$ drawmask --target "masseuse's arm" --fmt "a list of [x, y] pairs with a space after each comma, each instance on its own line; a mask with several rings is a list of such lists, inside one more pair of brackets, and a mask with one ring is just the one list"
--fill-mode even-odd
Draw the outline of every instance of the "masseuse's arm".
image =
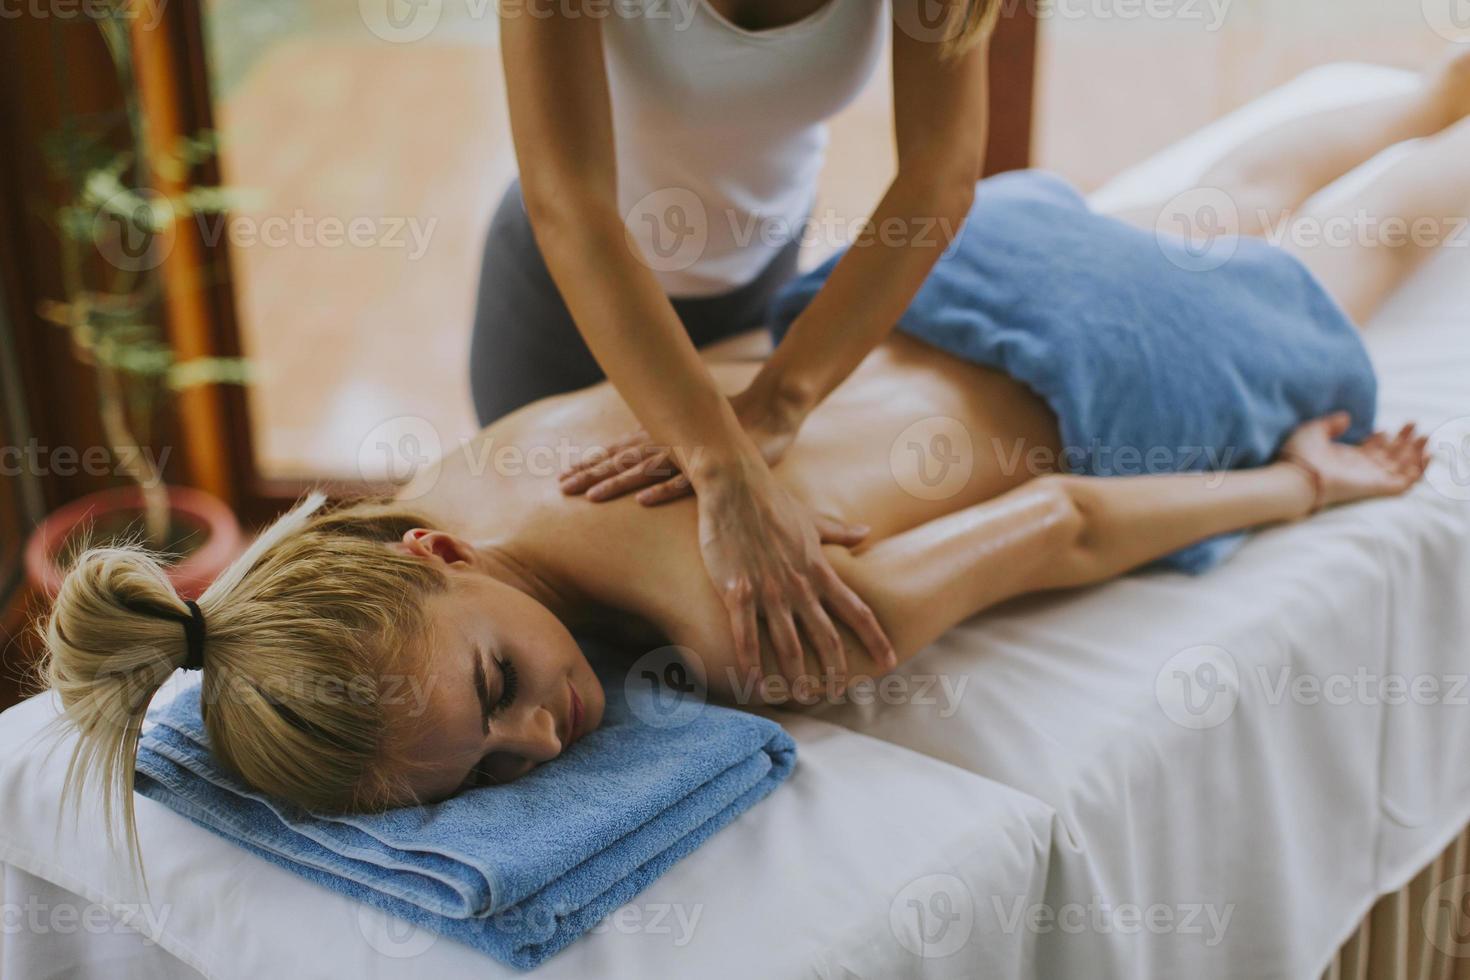
[[[1359, 447], [1333, 441], [1349, 426], [1346, 414], [1307, 422], [1287, 443], [1283, 452], [1299, 460], [1239, 471], [1095, 478], [1069, 475], [1043, 476], [991, 501], [966, 508], [880, 542], [860, 555], [836, 556], [839, 571], [867, 598], [892, 637], [901, 662], [914, 656], [955, 625], [982, 610], [1020, 594], [1100, 583], [1214, 535], [1303, 518], [1319, 507], [1405, 492], [1420, 479], [1428, 462], [1425, 438], [1408, 425], [1394, 437], [1380, 432]], [[743, 688], [709, 669], [710, 689], [739, 700]], [[885, 669], [855, 654], [848, 679], [881, 675]], [[786, 693], [778, 687], [769, 701], [784, 702]]]
[[793, 324], [751, 387], [786, 416], [784, 424], [794, 430], [805, 416], [847, 377], [896, 324], [944, 251], [954, 242], [972, 206], [976, 183], [983, 173], [988, 127], [988, 34], [961, 53], [947, 56], [935, 39], [912, 36], [918, 12], [911, 17], [902, 8], [917, 8], [930, 0], [894, 0], [892, 71], [897, 172], [866, 227], [839, 260], [821, 289]]
[[754, 665], [763, 623], [783, 658], [795, 665], [803, 654], [798, 622], [822, 662], [841, 671], [844, 652], [828, 610], [862, 637], [864, 647], [881, 660], [892, 653], [868, 607], [835, 575], [818, 542], [855, 543], [862, 535], [830, 524], [822, 526], [776, 484], [764, 459], [743, 430], [727, 398], [720, 393], [658, 283], [629, 240], [618, 208], [613, 133], [601, 39], [602, 17], [574, 2], [572, 7], [532, 14], [524, 7], [502, 7], [501, 42], [511, 122], [525, 200], [536, 239], [556, 285], [595, 358], [651, 436], [676, 450], [698, 493], [701, 547], [707, 568], [728, 609], [742, 659]]
[[[893, 0], [892, 68], [897, 174], [867, 223], [749, 387], [733, 399], [739, 418], [768, 461], [774, 464], [794, 439], [804, 419], [888, 334], [966, 220], [984, 164], [988, 114], [988, 33], [960, 53], [947, 53], [938, 36], [914, 37], [933, 0]], [[567, 487], [603, 500], [637, 490], [640, 503], [656, 505], [689, 493], [692, 474], [671, 473], [670, 460], [657, 454], [657, 435], [636, 434], [617, 447], [606, 462], [574, 474]], [[945, 0], [959, 12], [965, 0]]]

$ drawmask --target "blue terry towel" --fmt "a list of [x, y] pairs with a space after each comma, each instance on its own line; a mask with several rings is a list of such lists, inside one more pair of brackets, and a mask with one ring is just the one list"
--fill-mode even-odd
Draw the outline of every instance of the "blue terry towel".
[[785, 780], [795, 763], [795, 743], [776, 723], [712, 704], [679, 716], [680, 724], [655, 727], [639, 719], [667, 719], [668, 713], [650, 699], [661, 694], [610, 684], [604, 723], [556, 760], [509, 784], [471, 790], [440, 804], [357, 816], [314, 816], [254, 792], [221, 768], [208, 751], [197, 684], [149, 716], [156, 723], [141, 739], [136, 789], [204, 827], [299, 875], [415, 924], [459, 940], [517, 968], [530, 969], [569, 944]]
[[[1353, 416], [1345, 441], [1359, 442], [1372, 432], [1376, 407], [1376, 378], [1358, 330], [1300, 260], [1257, 238], [1224, 238], [1206, 255], [1194, 255], [1183, 238], [1146, 231], [1094, 211], [1066, 181], [1040, 171], [1020, 171], [981, 181], [970, 214], [898, 323], [897, 329], [960, 358], [1005, 372], [1037, 393], [1058, 416], [1066, 470], [1096, 476], [1235, 469], [1267, 464], [1298, 424], [1342, 409]], [[769, 319], [777, 341], [820, 289], [837, 261], [837, 257], [786, 285], [773, 302]], [[1197, 574], [1233, 552], [1245, 536], [1233, 533], [1200, 542], [1161, 559], [1162, 566]]]

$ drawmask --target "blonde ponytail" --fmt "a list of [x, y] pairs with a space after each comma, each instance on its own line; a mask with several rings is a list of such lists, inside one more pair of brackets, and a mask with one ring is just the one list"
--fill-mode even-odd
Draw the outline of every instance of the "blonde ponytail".
[[[314, 493], [268, 529], [197, 600], [205, 626], [201, 703], [212, 750], [220, 762], [258, 790], [315, 811], [365, 810], [407, 801], [403, 764], [394, 751], [414, 719], [404, 717], [403, 704], [385, 696], [385, 675], [395, 671], [418, 677], [422, 670], [420, 652], [429, 632], [421, 602], [447, 585], [440, 568], [391, 546], [424, 520], [389, 503], [356, 505], [322, 513], [323, 495]], [[187, 630], [180, 623], [192, 614], [155, 555], [135, 546], [86, 550], [70, 570], [41, 629], [48, 654], [45, 676], [63, 704], [62, 722], [76, 729], [77, 743], [66, 774], [63, 802], [78, 803], [87, 785], [99, 786], [110, 841], [119, 801], [128, 848], [139, 865], [132, 796], [138, 742], [149, 701], [188, 656]]]

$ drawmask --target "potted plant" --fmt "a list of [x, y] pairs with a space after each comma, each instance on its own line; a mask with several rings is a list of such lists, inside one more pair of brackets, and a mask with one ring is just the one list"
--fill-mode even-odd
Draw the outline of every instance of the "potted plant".
[[165, 452], [156, 459], [149, 446], [162, 399], [190, 385], [245, 382], [245, 364], [238, 359], [210, 358], [177, 359], [160, 326], [161, 294], [158, 270], [177, 224], [199, 213], [223, 211], [226, 200], [220, 188], [194, 188], [181, 196], [163, 197], [150, 190], [151, 177], [165, 167], [190, 168], [214, 152], [210, 134], [184, 141], [163, 158], [149, 157], [133, 76], [127, 0], [105, 6], [89, 8], [109, 50], [124, 102], [119, 112], [69, 118], [45, 148], [51, 169], [66, 188], [66, 202], [56, 212], [65, 299], [42, 303], [41, 316], [69, 333], [74, 354], [95, 373], [101, 428], [125, 485], [90, 494], [50, 513], [31, 534], [25, 556], [28, 576], [36, 588], [53, 597], [70, 562], [83, 547], [117, 541], [139, 542], [172, 559], [169, 576], [184, 597], [196, 596], [238, 553], [242, 545], [241, 529], [227, 504], [201, 490], [164, 484]]

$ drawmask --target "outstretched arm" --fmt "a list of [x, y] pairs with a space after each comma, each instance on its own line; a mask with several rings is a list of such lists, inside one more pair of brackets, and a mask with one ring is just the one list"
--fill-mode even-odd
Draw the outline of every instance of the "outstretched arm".
[[[983, 609], [1020, 594], [1101, 582], [1211, 536], [1305, 517], [1319, 507], [1407, 491], [1422, 475], [1427, 462], [1424, 440], [1408, 425], [1393, 438], [1380, 432], [1358, 447], [1334, 441], [1349, 425], [1345, 412], [1302, 425], [1284, 447], [1280, 461], [1259, 468], [1218, 473], [1165, 474], [1123, 478], [1058, 475], [1042, 476], [993, 500], [964, 509], [878, 543], [864, 553], [835, 559], [839, 572], [866, 599], [887, 630], [901, 662], [915, 655], [953, 626]], [[850, 655], [849, 679], [885, 673], [862, 655]]]

